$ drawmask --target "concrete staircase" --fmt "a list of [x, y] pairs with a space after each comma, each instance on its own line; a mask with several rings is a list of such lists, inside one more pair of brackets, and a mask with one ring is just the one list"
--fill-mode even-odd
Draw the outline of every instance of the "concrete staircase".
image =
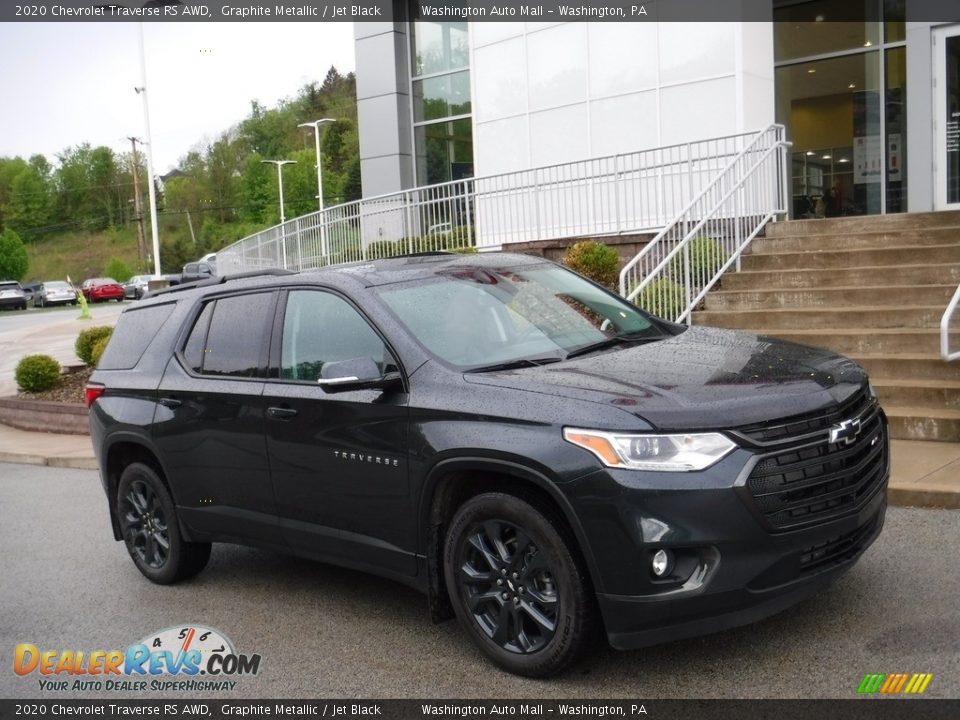
[[707, 295], [705, 311], [694, 313], [693, 324], [743, 329], [831, 349], [852, 357], [868, 370], [891, 424], [892, 438], [960, 442], [960, 362], [946, 363], [939, 356], [939, 321], [960, 280], [960, 212], [945, 212], [782, 222], [768, 225], [765, 238], [754, 240], [751, 255], [743, 257], [742, 272], [725, 274], [721, 288]]

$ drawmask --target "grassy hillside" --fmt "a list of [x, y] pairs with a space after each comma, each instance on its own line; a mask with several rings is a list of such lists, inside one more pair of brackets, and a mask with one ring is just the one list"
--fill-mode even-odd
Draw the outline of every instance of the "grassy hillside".
[[134, 273], [140, 272], [135, 228], [131, 226], [97, 233], [74, 232], [50, 237], [27, 245], [29, 265], [25, 280], [63, 280], [69, 275], [76, 285], [86, 278], [100, 276], [111, 259], [117, 258], [125, 262]]

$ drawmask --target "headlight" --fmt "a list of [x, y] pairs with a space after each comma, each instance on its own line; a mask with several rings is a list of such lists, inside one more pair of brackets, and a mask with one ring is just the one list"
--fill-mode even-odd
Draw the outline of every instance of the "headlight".
[[571, 428], [564, 428], [564, 439], [591, 452], [609, 467], [643, 470], [682, 472], [702, 470], [712, 466], [737, 447], [730, 439], [720, 433], [674, 434], [622, 434]]

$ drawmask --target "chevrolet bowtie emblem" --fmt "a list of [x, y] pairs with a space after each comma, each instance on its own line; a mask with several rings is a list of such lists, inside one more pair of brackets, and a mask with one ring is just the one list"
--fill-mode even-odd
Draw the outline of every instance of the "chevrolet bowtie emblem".
[[851, 420], [846, 420], [831, 428], [829, 432], [829, 443], [836, 443], [842, 440], [847, 445], [852, 444], [861, 431], [861, 423], [860, 419], [855, 419]]

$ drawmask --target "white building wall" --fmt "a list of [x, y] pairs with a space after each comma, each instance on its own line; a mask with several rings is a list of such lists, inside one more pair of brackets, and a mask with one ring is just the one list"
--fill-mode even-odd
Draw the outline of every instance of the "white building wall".
[[773, 23], [497, 23], [470, 24], [472, 94], [473, 98], [475, 173], [476, 177], [762, 129], [774, 121]]

